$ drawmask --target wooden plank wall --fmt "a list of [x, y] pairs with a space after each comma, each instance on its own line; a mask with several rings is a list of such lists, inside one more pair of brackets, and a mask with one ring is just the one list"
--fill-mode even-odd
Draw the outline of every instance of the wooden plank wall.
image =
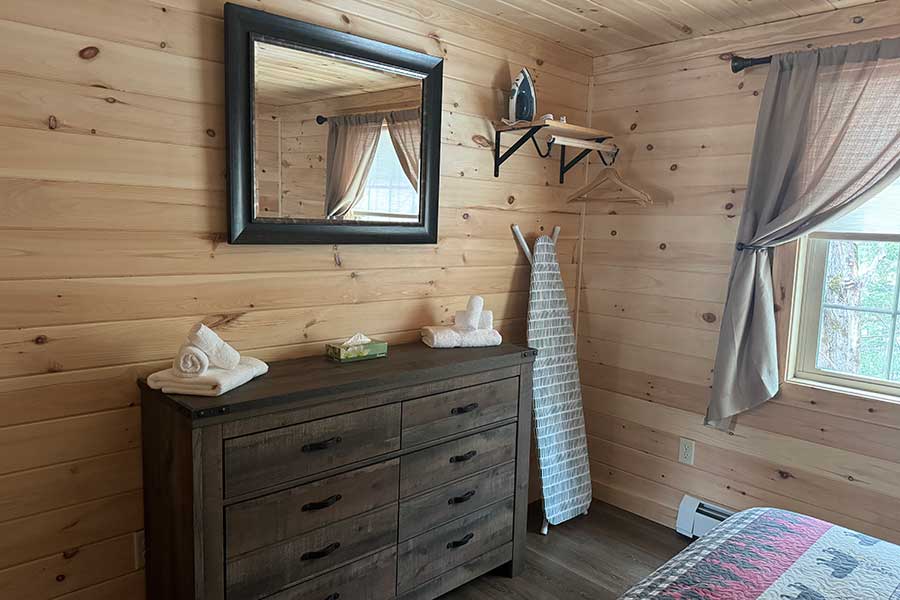
[[[781, 398], [740, 419], [732, 435], [703, 426], [734, 240], [741, 211], [760, 96], [768, 66], [733, 75], [721, 55], [732, 51], [754, 56], [900, 35], [900, 2], [889, 1], [594, 59], [593, 126], [616, 132], [624, 149], [624, 172], [654, 193], [657, 203], [649, 209], [612, 201], [615, 190], [599, 193], [602, 202], [591, 203], [586, 225], [580, 348], [596, 497], [673, 527], [679, 501], [685, 492], [734, 509], [764, 505], [804, 512], [898, 542], [900, 534], [900, 406], [791, 385], [786, 386]], [[679, 436], [697, 440], [695, 464], [689, 467], [676, 462]]]
[[[557, 163], [539, 160], [529, 147], [506, 164], [499, 179], [492, 178], [491, 121], [505, 113], [504, 96], [515, 73], [525, 64], [536, 74], [541, 110], [586, 120], [591, 59], [452, 9], [411, 0], [245, 0], [248, 5], [445, 57], [440, 242], [434, 246], [354, 247], [229, 246], [225, 241], [222, 1], [216, 0], [37, 0], [0, 3], [0, 33], [6, 49], [0, 56], [0, 300], [0, 597], [21, 600], [127, 600], [143, 598], [143, 572], [135, 567], [132, 534], [142, 528], [139, 401], [134, 379], [166, 364], [189, 326], [201, 318], [241, 350], [267, 360], [322, 353], [323, 343], [362, 330], [395, 343], [417, 339], [418, 326], [446, 320], [473, 293], [482, 293], [509, 339], [522, 340], [529, 271], [510, 234], [509, 225], [517, 221], [530, 236], [562, 224], [562, 260], [572, 263], [579, 215], [562, 211], [566, 191], [553, 183]], [[566, 279], [574, 289], [575, 265], [565, 264]]]

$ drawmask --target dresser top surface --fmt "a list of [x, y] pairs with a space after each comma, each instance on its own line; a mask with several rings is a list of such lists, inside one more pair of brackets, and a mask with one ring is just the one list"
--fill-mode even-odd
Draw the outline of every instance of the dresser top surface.
[[[221, 396], [213, 397], [167, 394], [161, 394], [193, 419], [202, 420], [216, 416], [220, 417], [258, 408], [275, 409], [279, 406], [304, 400], [335, 395], [362, 394], [368, 392], [383, 391], [532, 362], [537, 352], [526, 347], [506, 343], [494, 347], [472, 348], [434, 349], [418, 343], [389, 346], [387, 357], [342, 364], [331, 360], [323, 355], [271, 363], [267, 373]], [[146, 379], [140, 379], [141, 386], [146, 388]]]

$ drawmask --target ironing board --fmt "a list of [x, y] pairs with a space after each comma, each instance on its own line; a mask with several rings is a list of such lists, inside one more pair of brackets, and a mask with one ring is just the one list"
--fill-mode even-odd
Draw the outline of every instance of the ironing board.
[[532, 265], [527, 327], [528, 344], [539, 351], [533, 367], [533, 392], [535, 435], [542, 491], [545, 523], [541, 533], [547, 533], [547, 523], [556, 525], [588, 511], [592, 497], [591, 480], [574, 331], [565, 291], [556, 255], [556, 241], [560, 228], [554, 228], [553, 237], [543, 236], [537, 238], [532, 255], [518, 227], [513, 227], [515, 234]]

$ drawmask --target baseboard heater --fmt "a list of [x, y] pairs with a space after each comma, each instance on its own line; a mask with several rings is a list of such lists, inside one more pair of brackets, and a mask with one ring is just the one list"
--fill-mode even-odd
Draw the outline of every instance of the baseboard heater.
[[676, 523], [676, 529], [678, 533], [691, 538], [701, 537], [735, 512], [730, 510], [687, 495], [685, 495], [680, 503]]

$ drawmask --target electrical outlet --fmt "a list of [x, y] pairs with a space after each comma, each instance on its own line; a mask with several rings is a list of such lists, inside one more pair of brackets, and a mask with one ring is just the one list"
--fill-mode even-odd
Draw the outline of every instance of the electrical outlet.
[[146, 550], [145, 543], [145, 534], [144, 530], [141, 530], [133, 533], [133, 543], [134, 563], [135, 569], [142, 569], [145, 565], [145, 554]]
[[694, 463], [695, 442], [692, 440], [680, 437], [678, 461], [681, 463], [688, 465], [693, 465]]

